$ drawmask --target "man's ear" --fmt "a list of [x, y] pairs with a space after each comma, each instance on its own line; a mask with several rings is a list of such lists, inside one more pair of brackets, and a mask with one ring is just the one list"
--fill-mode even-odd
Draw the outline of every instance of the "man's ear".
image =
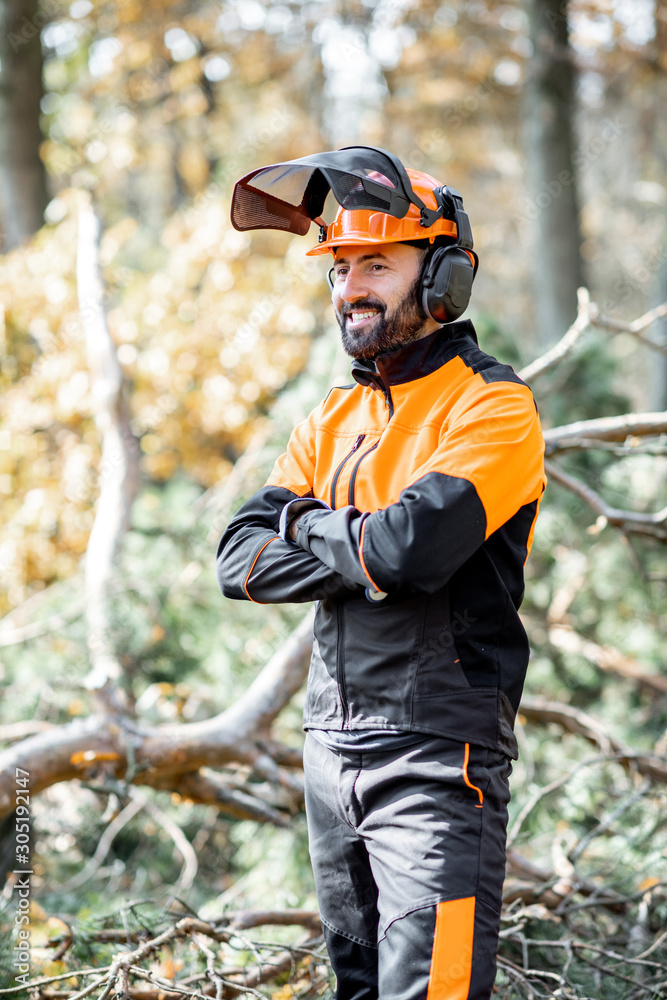
[[[333, 293], [334, 287], [334, 270], [335, 264], [330, 267], [327, 273], [327, 279], [328, 283], [331, 293]], [[334, 246], [332, 249], [332, 253], [335, 262], [336, 250]]]

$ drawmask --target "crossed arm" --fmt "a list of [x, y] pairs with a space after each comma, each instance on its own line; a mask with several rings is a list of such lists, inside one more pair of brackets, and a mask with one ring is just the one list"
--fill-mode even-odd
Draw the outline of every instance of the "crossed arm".
[[[312, 497], [315, 464], [314, 429], [317, 412], [295, 430], [284, 456], [279, 459], [266, 486], [240, 509], [221, 539], [218, 554], [218, 581], [226, 596], [266, 603], [296, 602], [363, 595], [375, 600], [385, 593], [432, 592], [440, 588], [481, 544], [525, 505], [538, 502], [544, 487], [542, 436], [532, 397], [526, 386], [505, 386], [490, 385], [483, 396], [451, 420], [438, 447], [393, 504], [371, 513], [349, 506], [334, 510]], [[290, 517], [288, 505], [299, 499], [307, 509], [291, 504], [298, 516]]]

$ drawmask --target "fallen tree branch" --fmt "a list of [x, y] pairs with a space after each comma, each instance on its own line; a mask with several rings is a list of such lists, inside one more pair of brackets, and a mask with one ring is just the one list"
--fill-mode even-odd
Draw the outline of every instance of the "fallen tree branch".
[[548, 628], [548, 637], [553, 646], [565, 653], [573, 653], [582, 656], [601, 670], [636, 682], [640, 688], [646, 688], [658, 694], [667, 694], [667, 677], [661, 674], [647, 674], [638, 663], [612, 647], [601, 645], [580, 635], [570, 626], [562, 622], [555, 622]]
[[155, 821], [167, 834], [172, 840], [176, 849], [183, 859], [182, 869], [174, 889], [174, 894], [185, 893], [191, 888], [198, 870], [198, 863], [196, 853], [179, 825], [154, 803], [149, 800], [145, 804], [145, 809]]
[[[135, 948], [117, 953], [110, 965], [102, 968], [77, 970], [73, 969], [68, 973], [38, 978], [23, 986], [0, 990], [0, 995], [10, 995], [27, 990], [32, 992], [39, 989], [42, 996], [55, 995], [41, 992], [41, 988], [69, 978], [95, 976], [95, 980], [80, 990], [57, 993], [71, 1000], [81, 1000], [101, 989], [101, 996], [107, 996], [114, 990], [128, 996], [146, 997], [146, 991], [130, 989], [130, 979], [135, 978], [154, 984], [163, 998], [183, 996], [192, 997], [230, 997], [245, 994], [264, 996], [256, 991], [258, 986], [291, 969], [299, 957], [310, 960], [314, 954], [313, 948], [322, 944], [320, 919], [316, 912], [297, 910], [231, 913], [215, 924], [190, 916], [182, 918], [168, 928], [141, 941]], [[196, 943], [206, 959], [207, 971], [179, 981], [163, 977], [142, 967], [142, 963], [149, 960], [163, 948], [187, 939]], [[307, 936], [294, 946], [247, 942], [238, 934], [241, 929], [268, 925], [281, 926], [301, 925], [307, 929]], [[233, 944], [237, 938], [243, 950], [252, 950], [259, 959], [257, 967], [217, 970], [215, 953], [202, 941], [202, 937], [221, 943]], [[92, 932], [86, 931], [86, 940], [119, 940], [117, 936], [110, 938], [108, 931]], [[193, 984], [207, 977], [211, 982], [202, 993], [193, 988]], [[270, 958], [260, 958], [260, 953], [267, 950], [273, 953]], [[319, 961], [326, 962], [325, 956], [318, 956]], [[50, 943], [57, 948], [59, 940]]]
[[107, 827], [99, 841], [94, 853], [80, 872], [64, 883], [61, 887], [64, 891], [71, 891], [78, 888], [88, 882], [101, 867], [112, 846], [113, 841], [118, 834], [146, 805], [147, 801], [144, 795], [140, 793], [135, 793], [128, 803], [116, 816]]
[[[31, 791], [33, 795], [58, 782], [78, 778], [89, 780], [109, 775], [135, 783], [180, 791], [181, 776], [204, 767], [216, 767], [237, 763], [246, 763], [271, 783], [300, 800], [302, 786], [288, 768], [298, 762], [298, 755], [288, 747], [281, 755], [286, 765], [272, 756], [279, 744], [269, 738], [269, 729], [274, 719], [302, 685], [307, 673], [312, 645], [312, 615], [310, 611], [238, 701], [218, 715], [201, 722], [142, 729], [121, 716], [92, 716], [41, 732], [0, 752], [0, 818], [13, 810], [15, 768], [20, 767], [30, 773]], [[193, 798], [196, 790], [213, 789], [210, 776], [204, 775], [192, 784]], [[229, 794], [226, 801], [231, 805], [250, 804], [237, 794]], [[269, 808], [256, 802], [257, 819], [260, 811], [269, 820]], [[223, 788], [215, 792], [225, 798]]]
[[[554, 891], [559, 879], [555, 871], [538, 865], [521, 854], [515, 848], [509, 848], [507, 854], [507, 873], [516, 877], [514, 881], [510, 878], [506, 880], [503, 896], [504, 905], [509, 905], [519, 899], [526, 905], [539, 903], [554, 911], [562, 904], [564, 896], [562, 892]], [[600, 906], [617, 913], [624, 913], [631, 904], [627, 898], [614, 890], [602, 887], [586, 879], [576, 878], [575, 891], [587, 898], [596, 897]]]
[[550, 456], [557, 452], [582, 447], [582, 441], [625, 442], [628, 438], [654, 436], [667, 433], [667, 411], [643, 413], [631, 413], [615, 416], [595, 418], [543, 430], [545, 445], [545, 455]]
[[565, 472], [552, 462], [546, 461], [545, 468], [549, 477], [555, 480], [581, 498], [601, 517], [610, 524], [627, 532], [649, 535], [661, 541], [667, 541], [667, 507], [655, 513], [649, 514], [619, 509], [611, 506], [590, 486], [570, 474]]
[[83, 614], [85, 607], [85, 600], [77, 597], [65, 611], [53, 615], [42, 621], [33, 622], [11, 628], [6, 623], [9, 618], [9, 614], [0, 624], [0, 647], [8, 646], [28, 641], [58, 631], [66, 625], [74, 621]]
[[543, 723], [553, 722], [570, 732], [580, 735], [601, 748], [607, 759], [617, 761], [627, 768], [631, 767], [639, 773], [662, 783], [667, 783], [667, 759], [656, 755], [634, 751], [606, 733], [603, 724], [586, 713], [560, 702], [549, 701], [524, 695], [519, 708], [520, 713], [526, 718]]
[[0, 742], [14, 742], [54, 728], [56, 724], [45, 720], [33, 719], [29, 719], [11, 723], [0, 725]]
[[[284, 813], [246, 791], [232, 787], [220, 775], [205, 766], [196, 772], [166, 776], [163, 783], [156, 779], [151, 787], [160, 788], [178, 794], [184, 799], [200, 804], [214, 805], [221, 813], [236, 819], [248, 819], [287, 828], [289, 824], [289, 820]], [[293, 796], [288, 805], [300, 807], [302, 802], [302, 795], [296, 802]]]

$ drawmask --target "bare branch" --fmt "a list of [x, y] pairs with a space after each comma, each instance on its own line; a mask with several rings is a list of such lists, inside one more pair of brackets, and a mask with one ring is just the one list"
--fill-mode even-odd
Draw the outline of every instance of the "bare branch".
[[5, 742], [12, 742], [25, 739], [38, 733], [53, 729], [56, 725], [45, 720], [34, 719], [30, 719], [6, 724], [0, 726], [0, 741]]
[[0, 630], [0, 647], [18, 644], [50, 633], [59, 631], [64, 626], [77, 619], [83, 613], [85, 606], [84, 598], [80, 598], [73, 602], [65, 611], [54, 615], [43, 621], [34, 622], [12, 629], [4, 628]]
[[[521, 854], [514, 848], [509, 848], [507, 855], [507, 867], [508, 875], [516, 876], [514, 880], [508, 878], [503, 893], [503, 901], [506, 906], [516, 900], [521, 900], [528, 905], [537, 901], [552, 911], [563, 903], [563, 893], [556, 892], [557, 876], [553, 870], [541, 867]], [[588, 880], [578, 878], [576, 882], [576, 892], [587, 898], [593, 897], [599, 901], [599, 905], [614, 912], [623, 913], [629, 908], [630, 902], [626, 897], [611, 889], [603, 888]], [[524, 879], [522, 883], [515, 879]]]
[[667, 507], [653, 514], [639, 513], [611, 507], [594, 489], [575, 477], [565, 472], [553, 463], [546, 461], [545, 466], [547, 475], [573, 492], [591, 506], [594, 511], [607, 522], [627, 532], [649, 535], [662, 541], [667, 540]]
[[[174, 890], [175, 894], [187, 892], [193, 884], [198, 868], [198, 863], [196, 853], [180, 827], [152, 801], [148, 800], [144, 802], [146, 810], [171, 838], [176, 848], [183, 858], [183, 865], [182, 870]], [[135, 789], [132, 794], [137, 794]]]
[[117, 711], [121, 703], [113, 684], [121, 676], [121, 666], [111, 645], [108, 609], [108, 589], [113, 573], [114, 559], [129, 521], [130, 510], [139, 482], [138, 445], [131, 431], [123, 393], [123, 377], [106, 321], [103, 305], [103, 290], [99, 271], [97, 250], [99, 226], [88, 194], [81, 192], [79, 206], [79, 232], [77, 256], [77, 278], [80, 313], [86, 337], [96, 424], [102, 440], [102, 453], [100, 469], [100, 493], [85, 560], [88, 638], [92, 669], [85, 683], [98, 697], [108, 710]]
[[667, 679], [664, 675], [646, 673], [638, 663], [610, 646], [601, 645], [580, 635], [570, 626], [562, 622], [556, 622], [548, 630], [549, 639], [555, 647], [564, 652], [581, 655], [605, 672], [612, 673], [637, 682], [639, 686], [660, 694], [667, 694]]
[[0, 646], [6, 646], [25, 641], [59, 629], [83, 614], [85, 599], [79, 596], [70, 597], [70, 604], [62, 611], [42, 621], [27, 621], [46, 605], [57, 600], [61, 594], [67, 594], [72, 588], [73, 580], [62, 580], [35, 593], [5, 615], [0, 621]]
[[247, 929], [263, 925], [282, 926], [300, 925], [317, 934], [321, 933], [321, 922], [319, 914], [315, 911], [296, 910], [288, 911], [240, 911], [232, 915], [229, 921], [229, 926], [236, 929]]
[[577, 344], [591, 324], [593, 318], [597, 316], [597, 306], [591, 302], [588, 290], [581, 287], [578, 291], [578, 312], [577, 317], [572, 325], [557, 344], [542, 356], [520, 370], [518, 374], [524, 381], [528, 382], [552, 369], [568, 355], [572, 352]]
[[[164, 784], [156, 780], [153, 787], [166, 789], [177, 793], [187, 800], [201, 804], [213, 805], [223, 813], [237, 819], [249, 819], [262, 823], [268, 822], [281, 827], [289, 827], [289, 822], [285, 815], [272, 806], [245, 791], [233, 788], [217, 774], [208, 768], [202, 768], [198, 771], [177, 776], [171, 775], [165, 778]], [[296, 804], [300, 806], [301, 796]]]
[[603, 834], [615, 823], [617, 819], [647, 793], [651, 786], [651, 782], [647, 779], [629, 795], [613, 810], [606, 816], [598, 822], [596, 826], [581, 837], [568, 853], [568, 857], [572, 865], [580, 857], [594, 838]]
[[70, 891], [84, 885], [99, 870], [107, 855], [117, 834], [147, 805], [146, 797], [137, 790], [130, 801], [120, 813], [116, 816], [105, 830], [92, 857], [88, 861], [82, 870], [61, 886], [64, 891]]
[[625, 442], [628, 438], [654, 436], [667, 433], [667, 411], [644, 413], [630, 413], [622, 415], [578, 421], [574, 423], [544, 430], [545, 447], [547, 456], [573, 448], [581, 447], [582, 440], [590, 441], [594, 439], [598, 441]]
[[591, 742], [600, 747], [610, 760], [616, 760], [626, 767], [631, 767], [641, 774], [663, 783], [667, 781], [667, 759], [656, 754], [640, 753], [626, 747], [619, 741], [607, 734], [602, 723], [582, 711], [562, 703], [544, 700], [524, 695], [521, 702], [519, 712], [528, 719], [544, 723], [555, 722], [566, 730], [583, 736]]
[[[269, 730], [271, 723], [300, 687], [307, 673], [312, 642], [312, 613], [309, 613], [264, 668], [248, 690], [229, 708], [215, 717], [201, 722], [142, 729], [120, 716], [93, 716], [42, 732], [0, 752], [0, 817], [12, 811], [15, 767], [22, 767], [30, 772], [33, 794], [60, 781], [108, 775], [141, 784], [179, 791], [186, 788], [180, 776], [203, 767], [217, 767], [234, 763], [246, 763], [274, 784], [285, 789], [298, 801], [302, 793], [301, 784], [271, 753], [279, 745], [270, 740]], [[251, 806], [239, 793], [227, 793], [219, 786], [215, 793], [233, 807]], [[276, 821], [269, 807], [254, 800], [255, 818]], [[205, 775], [192, 783], [193, 799], [197, 790], [212, 789], [210, 775]], [[298, 763], [299, 756], [282, 748], [282, 755], [288, 764]]]
[[643, 335], [643, 331], [649, 327], [658, 319], [667, 315], [667, 303], [660, 305], [633, 321], [624, 321], [601, 315], [598, 306], [590, 300], [589, 291], [585, 288], [578, 288], [578, 314], [573, 324], [556, 345], [543, 355], [520, 370], [518, 374], [527, 382], [553, 369], [572, 352], [587, 330], [593, 326], [602, 328], [615, 332], [626, 332], [635, 336], [647, 346], [661, 352], [667, 353], [667, 345], [659, 343]]
[[667, 315], [667, 303], [663, 303], [649, 311], [634, 321], [625, 321], [599, 314], [594, 321], [594, 325], [617, 332], [629, 332], [647, 346], [663, 353], [667, 353], [667, 344], [657, 342], [643, 335], [643, 331], [650, 327], [655, 321]]

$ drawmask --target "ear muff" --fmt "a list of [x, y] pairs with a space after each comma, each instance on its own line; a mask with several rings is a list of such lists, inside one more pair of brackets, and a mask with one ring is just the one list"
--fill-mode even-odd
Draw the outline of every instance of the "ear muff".
[[331, 292], [333, 293], [334, 287], [334, 279], [335, 269], [333, 265], [327, 272], [327, 281]]
[[477, 253], [455, 245], [436, 249], [426, 263], [421, 280], [421, 297], [423, 309], [427, 316], [441, 324], [452, 322], [459, 318], [467, 308], [471, 294], [472, 286], [478, 265]]

